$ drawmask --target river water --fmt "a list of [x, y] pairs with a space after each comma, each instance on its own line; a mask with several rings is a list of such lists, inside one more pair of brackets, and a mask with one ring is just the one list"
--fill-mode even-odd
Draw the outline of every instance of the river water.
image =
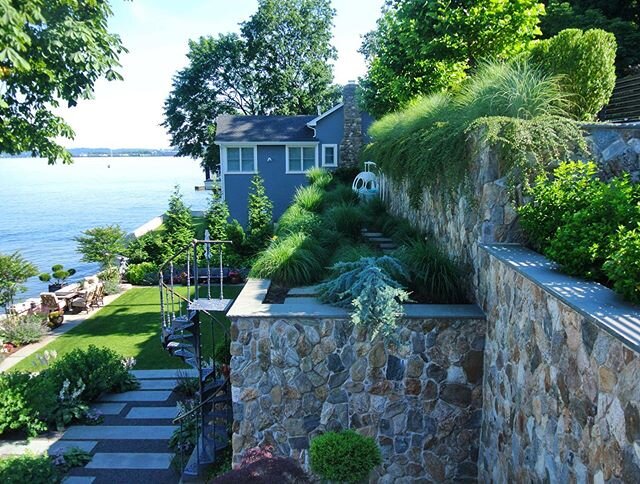
[[[47, 165], [46, 160], [31, 158], [0, 158], [0, 253], [20, 251], [25, 258], [37, 265], [41, 272], [48, 271], [53, 264], [62, 264], [67, 268], [75, 268], [78, 272], [72, 279], [78, 280], [97, 271], [96, 264], [80, 262], [81, 255], [76, 252], [73, 238], [84, 230], [102, 225], [119, 224], [127, 233], [166, 210], [168, 199], [176, 183], [180, 186], [186, 203], [194, 210], [203, 210], [206, 205], [207, 192], [196, 192], [194, 186], [203, 184], [204, 175], [196, 161], [185, 158], [163, 157], [123, 157], [113, 158], [102, 157], [98, 158], [76, 158], [72, 165]], [[18, 296], [19, 300], [35, 296], [48, 288], [35, 276], [27, 282], [28, 291]]]

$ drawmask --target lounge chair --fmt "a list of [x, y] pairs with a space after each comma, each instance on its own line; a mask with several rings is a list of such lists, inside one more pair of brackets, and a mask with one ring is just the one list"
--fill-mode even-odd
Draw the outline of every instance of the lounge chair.
[[72, 301], [71, 306], [79, 311], [85, 310], [88, 313], [92, 306], [94, 302], [97, 289], [95, 286], [91, 288], [87, 289], [85, 293]]
[[97, 286], [95, 293], [94, 299], [92, 303], [92, 307], [96, 308], [100, 307], [104, 305], [104, 283], [100, 282]]
[[44, 292], [40, 294], [41, 303], [41, 307], [42, 311], [48, 313], [54, 311], [63, 311], [66, 307], [65, 301], [60, 299], [52, 292]]

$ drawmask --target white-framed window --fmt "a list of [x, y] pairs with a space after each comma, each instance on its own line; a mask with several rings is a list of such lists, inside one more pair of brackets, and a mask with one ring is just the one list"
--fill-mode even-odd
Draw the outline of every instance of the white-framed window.
[[338, 163], [337, 154], [338, 156], [338, 149], [337, 144], [322, 144], [322, 166], [335, 167]]
[[317, 147], [314, 145], [305, 145], [303, 146], [287, 145], [286, 162], [286, 173], [303, 173], [312, 168], [317, 166]]
[[225, 154], [226, 152], [225, 163], [226, 168], [225, 172], [229, 174], [240, 173], [244, 174], [257, 172], [257, 146], [251, 146], [245, 147], [239, 146], [237, 147], [226, 147]]

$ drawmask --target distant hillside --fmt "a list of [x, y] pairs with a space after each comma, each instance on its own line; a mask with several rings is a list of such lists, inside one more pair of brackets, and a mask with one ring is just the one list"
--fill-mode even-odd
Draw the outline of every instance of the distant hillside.
[[[125, 148], [112, 149], [108, 148], [72, 148], [68, 150], [73, 157], [146, 157], [169, 156], [176, 156], [177, 151], [168, 149]], [[19, 158], [32, 157], [31, 153], [23, 153], [19, 155], [0, 154], [0, 157], [5, 158]]]

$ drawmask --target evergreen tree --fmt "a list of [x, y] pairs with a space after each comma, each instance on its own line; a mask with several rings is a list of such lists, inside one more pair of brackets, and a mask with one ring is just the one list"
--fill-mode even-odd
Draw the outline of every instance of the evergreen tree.
[[248, 199], [248, 224], [247, 228], [248, 238], [247, 242], [253, 253], [257, 253], [266, 247], [273, 234], [272, 212], [273, 208], [273, 204], [266, 194], [262, 177], [257, 174], [252, 178], [250, 192]]
[[169, 207], [166, 213], [164, 224], [165, 228], [165, 257], [170, 257], [177, 252], [185, 248], [195, 237], [195, 230], [190, 210], [185, 204], [183, 200], [183, 196], [178, 185], [176, 185], [172, 194], [169, 199]]
[[228, 219], [230, 215], [226, 201], [222, 198], [222, 191], [219, 176], [213, 176], [211, 195], [209, 201], [209, 206], [206, 215], [206, 223], [211, 239], [218, 240], [227, 240], [227, 233]]

